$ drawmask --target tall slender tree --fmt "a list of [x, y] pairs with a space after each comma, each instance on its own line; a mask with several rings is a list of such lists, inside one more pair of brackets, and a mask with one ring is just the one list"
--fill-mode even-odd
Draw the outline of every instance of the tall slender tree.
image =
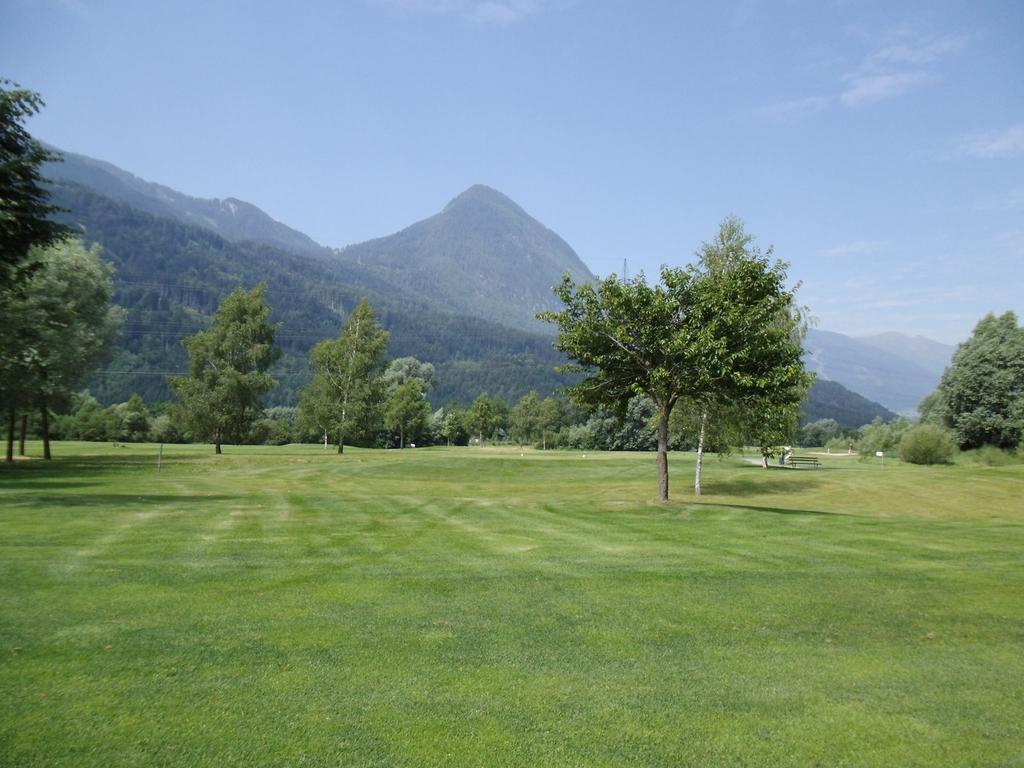
[[482, 392], [475, 400], [467, 412], [465, 422], [469, 429], [478, 435], [479, 444], [483, 445], [486, 438], [492, 434], [495, 422], [495, 411], [494, 404], [488, 393]]
[[262, 397], [277, 384], [268, 371], [280, 355], [280, 349], [273, 344], [278, 325], [268, 323], [270, 309], [266, 302], [266, 284], [262, 283], [250, 292], [238, 287], [221, 302], [208, 330], [197, 333], [183, 342], [190, 359], [188, 376], [170, 378], [169, 383], [181, 401], [181, 412], [188, 427], [197, 437], [213, 440], [216, 454], [222, 454], [222, 443], [241, 439], [263, 412]]
[[531, 390], [518, 401], [511, 411], [509, 417], [510, 433], [522, 448], [524, 443], [533, 441], [541, 430], [541, 426], [544, 415], [542, 411], [542, 406], [536, 391]]
[[310, 359], [314, 372], [313, 381], [299, 396], [303, 420], [336, 435], [339, 454], [343, 453], [347, 436], [354, 430], [365, 426], [372, 411], [380, 406], [384, 398], [384, 389], [381, 377], [389, 336], [376, 322], [372, 307], [364, 299], [349, 315], [337, 339], [321, 341], [311, 350]]
[[[720, 439], [732, 445], [737, 438], [748, 438], [760, 448], [764, 469], [780, 442], [795, 434], [799, 418], [799, 408], [814, 377], [791, 362], [794, 354], [802, 358], [802, 341], [807, 331], [806, 310], [796, 304], [795, 295], [799, 285], [788, 291], [783, 290], [787, 264], [777, 260], [772, 262], [773, 248], [762, 254], [740, 219], [731, 215], [721, 223], [715, 237], [697, 250], [697, 272], [703, 288], [712, 288], [717, 284], [728, 293], [740, 286], [750, 300], [756, 298], [754, 285], [746, 283], [751, 266], [760, 265], [766, 278], [773, 274], [779, 279], [777, 288], [782, 290], [774, 302], [751, 313], [749, 319], [756, 318], [763, 328], [738, 326], [732, 330], [756, 357], [767, 350], [789, 355], [790, 363], [777, 357], [775, 375], [779, 377], [773, 385], [739, 388], [722, 387], [708, 396], [696, 398], [700, 421], [694, 488], [696, 495], [700, 495], [706, 432], [710, 425], [714, 427]], [[720, 420], [722, 424], [712, 425], [713, 420]], [[766, 366], [761, 373], [769, 373]]]

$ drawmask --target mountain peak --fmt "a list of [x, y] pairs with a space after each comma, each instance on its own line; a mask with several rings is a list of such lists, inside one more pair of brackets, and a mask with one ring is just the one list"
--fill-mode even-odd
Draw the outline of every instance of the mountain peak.
[[422, 292], [450, 312], [472, 315], [525, 330], [550, 332], [550, 326], [535, 319], [538, 311], [556, 309], [559, 305], [552, 289], [568, 271], [578, 283], [595, 279], [569, 245], [504, 194], [486, 185], [476, 184], [457, 196], [439, 213], [390, 236], [347, 247], [339, 255], [346, 261], [407, 285], [421, 286]]
[[465, 206], [478, 206], [482, 205], [500, 207], [510, 207], [518, 210], [522, 210], [515, 202], [498, 190], [483, 184], [475, 184], [470, 187], [454, 198], [445, 206], [444, 211], [448, 211]]

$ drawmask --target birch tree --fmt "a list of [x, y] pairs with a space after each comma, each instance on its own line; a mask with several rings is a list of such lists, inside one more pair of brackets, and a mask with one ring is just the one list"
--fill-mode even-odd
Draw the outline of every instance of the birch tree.
[[371, 306], [364, 300], [349, 315], [337, 339], [321, 341], [312, 350], [309, 358], [315, 374], [311, 383], [301, 396], [300, 405], [306, 422], [317, 424], [337, 437], [338, 453], [343, 454], [346, 438], [353, 429], [365, 425], [369, 412], [381, 404], [385, 393], [381, 379], [383, 360], [390, 335], [378, 325]]

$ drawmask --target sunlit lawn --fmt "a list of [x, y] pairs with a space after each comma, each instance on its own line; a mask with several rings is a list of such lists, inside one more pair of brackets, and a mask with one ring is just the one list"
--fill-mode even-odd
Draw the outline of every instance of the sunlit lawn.
[[653, 455], [543, 452], [496, 448], [326, 452], [318, 447], [228, 448], [220, 458], [208, 446], [169, 446], [158, 474], [156, 447], [59, 443], [52, 464], [33, 459], [0, 469], [0, 764], [12, 766], [232, 765], [439, 766], [659, 765], [984, 766], [1024, 764], [1024, 466], [922, 468], [827, 457], [823, 470], [761, 470], [742, 455], [708, 462], [702, 499], [692, 498], [692, 456], [672, 455], [673, 502], [657, 504]]

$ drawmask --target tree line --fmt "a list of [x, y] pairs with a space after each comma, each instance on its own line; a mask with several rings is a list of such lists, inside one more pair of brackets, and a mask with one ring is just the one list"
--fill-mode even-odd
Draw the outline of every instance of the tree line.
[[23, 123], [44, 105], [39, 96], [4, 79], [0, 81], [0, 309], [4, 329], [0, 339], [0, 402], [7, 421], [6, 460], [12, 460], [16, 421], [20, 413], [23, 436], [29, 411], [39, 413], [45, 458], [50, 458], [49, 413], [66, 405], [70, 396], [107, 351], [119, 323], [119, 311], [109, 305], [112, 291], [111, 268], [102, 262], [97, 249], [87, 250], [53, 219], [54, 208], [38, 171], [43, 162], [56, 159], [25, 130]]
[[[658, 282], [612, 276], [593, 284], [576, 285], [567, 277], [554, 289], [564, 309], [540, 315], [559, 330], [554, 346], [572, 362], [562, 370], [576, 376], [566, 398], [527, 394], [513, 405], [482, 392], [473, 401], [432, 410], [426, 396], [437, 386], [435, 366], [409, 356], [388, 362], [389, 336], [365, 298], [348, 313], [337, 338], [320, 340], [309, 352], [310, 381], [297, 393], [298, 406], [264, 410], [267, 397], [278, 384], [270, 369], [282, 354], [263, 282], [248, 292], [239, 286], [218, 304], [208, 327], [183, 340], [189, 372], [167, 378], [178, 404], [153, 409], [137, 396], [108, 409], [78, 390], [87, 375], [108, 354], [122, 315], [112, 304], [112, 268], [53, 219], [57, 212], [38, 173], [41, 163], [56, 159], [26, 132], [22, 123], [43, 105], [38, 96], [6, 81], [0, 82], [0, 278], [0, 308], [6, 324], [0, 342], [0, 396], [7, 423], [7, 460], [12, 460], [16, 432], [22, 444], [31, 420], [42, 438], [49, 459], [50, 413], [70, 410], [53, 425], [60, 436], [112, 440], [209, 440], [219, 454], [224, 443], [322, 440], [343, 453], [346, 444], [405, 447], [410, 444], [506, 441], [550, 447], [657, 451], [659, 497], [668, 499], [668, 450], [696, 447], [695, 493], [700, 494], [703, 454], [749, 443], [760, 447], [765, 468], [781, 444], [797, 436], [799, 407], [812, 380], [801, 361], [806, 313], [787, 284], [787, 265], [758, 250], [738, 219], [728, 217], [687, 268], [663, 268]], [[865, 426], [855, 437], [859, 451], [897, 447], [906, 458], [924, 463], [946, 460], [953, 447], [1015, 450], [1024, 434], [1024, 333], [1013, 313], [985, 317], [956, 354], [937, 391], [922, 403], [920, 425], [898, 421]], [[845, 444], [855, 436], [821, 423], [806, 428], [800, 440]]]

